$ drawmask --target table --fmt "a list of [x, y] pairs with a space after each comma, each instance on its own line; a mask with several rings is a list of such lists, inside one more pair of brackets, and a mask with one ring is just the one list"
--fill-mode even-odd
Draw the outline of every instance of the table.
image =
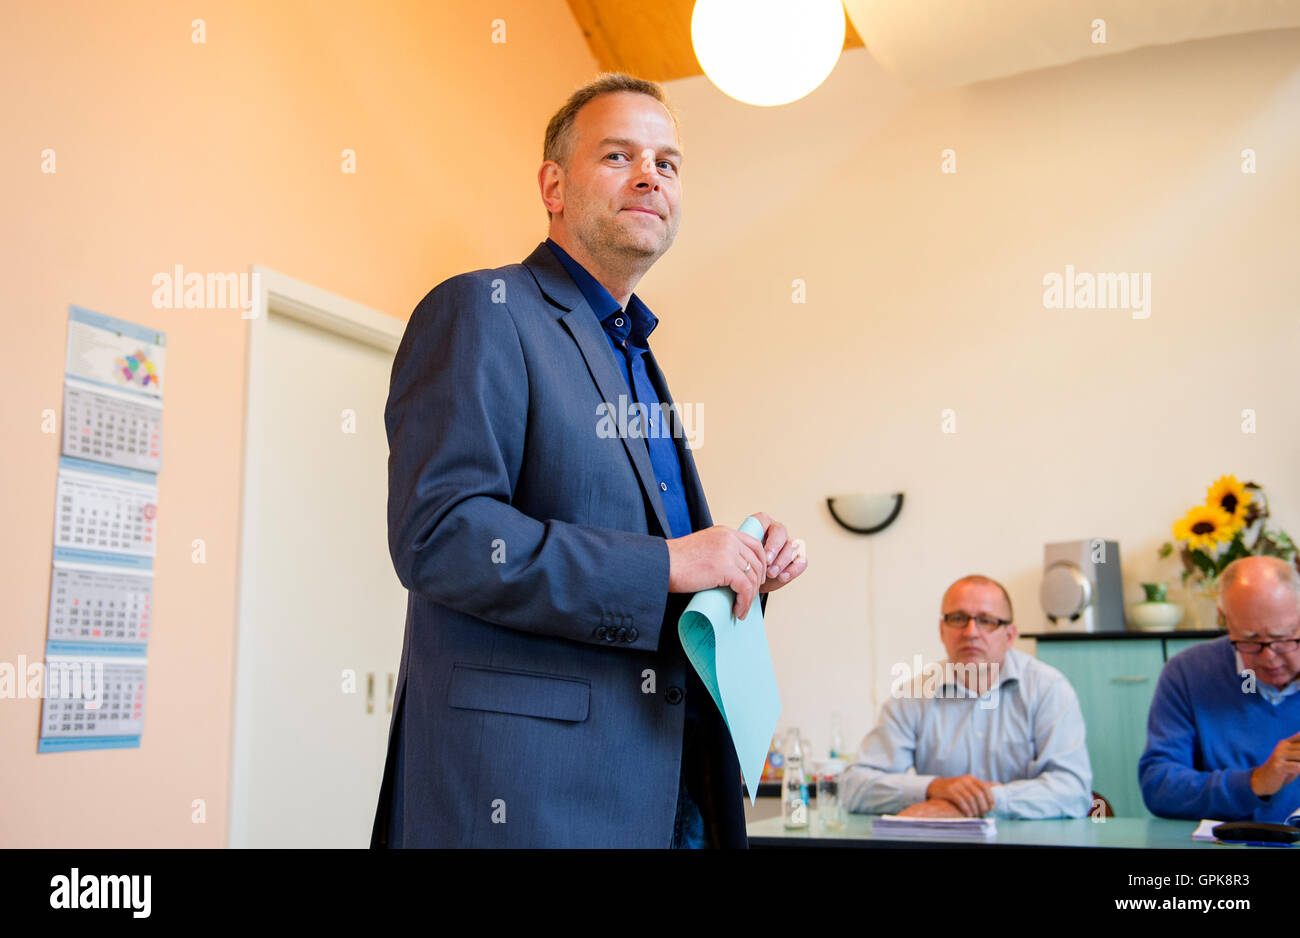
[[[808, 829], [787, 831], [780, 816], [749, 823], [747, 829], [751, 848], [773, 847], [924, 848], [1070, 847], [1077, 848], [1181, 849], [1245, 849], [1246, 845], [1194, 840], [1190, 837], [1198, 822], [1152, 818], [1106, 818], [1103, 822], [1090, 819], [1012, 820], [996, 819], [997, 836], [990, 838], [954, 837], [915, 837], [892, 834], [878, 836], [871, 832], [871, 815], [849, 814], [844, 827], [838, 830], [823, 830], [816, 810], [811, 810]], [[1273, 853], [1300, 853], [1295, 846], [1281, 848], [1256, 848]]]

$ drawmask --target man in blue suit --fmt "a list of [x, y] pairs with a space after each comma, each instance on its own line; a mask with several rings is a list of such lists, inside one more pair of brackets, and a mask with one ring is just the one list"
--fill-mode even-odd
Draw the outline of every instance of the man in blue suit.
[[675, 624], [693, 592], [724, 585], [735, 590], [738, 616], [807, 569], [802, 545], [762, 511], [763, 542], [713, 521], [665, 379], [647, 345], [657, 319], [631, 291], [674, 240], [682, 208], [677, 123], [656, 84], [610, 74], [576, 92], [548, 125], [539, 185], [550, 220], [549, 236], [522, 264], [461, 274], [440, 284], [415, 308], [395, 359], [385, 417], [390, 446], [388, 523], [391, 556], [410, 598], [388, 752], [371, 845], [398, 847], [746, 847], [740, 768], [724, 721], [682, 652]]

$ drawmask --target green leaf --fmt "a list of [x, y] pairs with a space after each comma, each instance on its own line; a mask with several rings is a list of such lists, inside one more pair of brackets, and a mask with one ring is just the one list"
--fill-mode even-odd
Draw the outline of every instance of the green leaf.
[[1220, 560], [1220, 571], [1233, 561], [1245, 557], [1252, 556], [1245, 546], [1239, 533], [1233, 539], [1229, 546], [1228, 550]]
[[1165, 542], [1159, 549], [1158, 555], [1161, 559], [1169, 557], [1173, 550], [1173, 545], [1169, 542]]
[[1191, 561], [1208, 577], [1213, 577], [1216, 573], [1214, 560], [1198, 549], [1195, 549], [1190, 552]]

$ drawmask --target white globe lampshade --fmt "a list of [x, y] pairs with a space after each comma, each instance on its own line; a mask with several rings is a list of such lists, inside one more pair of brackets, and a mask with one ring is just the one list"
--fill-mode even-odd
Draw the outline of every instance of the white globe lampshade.
[[845, 42], [845, 16], [841, 0], [697, 0], [692, 17], [692, 39], [696, 56], [706, 76], [725, 94], [750, 105], [775, 106], [793, 102], [816, 89], [834, 68]]

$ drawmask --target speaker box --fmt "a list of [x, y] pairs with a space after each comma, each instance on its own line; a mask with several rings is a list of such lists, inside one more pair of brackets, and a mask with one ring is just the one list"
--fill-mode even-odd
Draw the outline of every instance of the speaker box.
[[1126, 629], [1118, 542], [1101, 538], [1048, 544], [1044, 548], [1044, 572], [1040, 592], [1040, 600], [1048, 621], [1047, 632], [1099, 632], [1122, 631]]

